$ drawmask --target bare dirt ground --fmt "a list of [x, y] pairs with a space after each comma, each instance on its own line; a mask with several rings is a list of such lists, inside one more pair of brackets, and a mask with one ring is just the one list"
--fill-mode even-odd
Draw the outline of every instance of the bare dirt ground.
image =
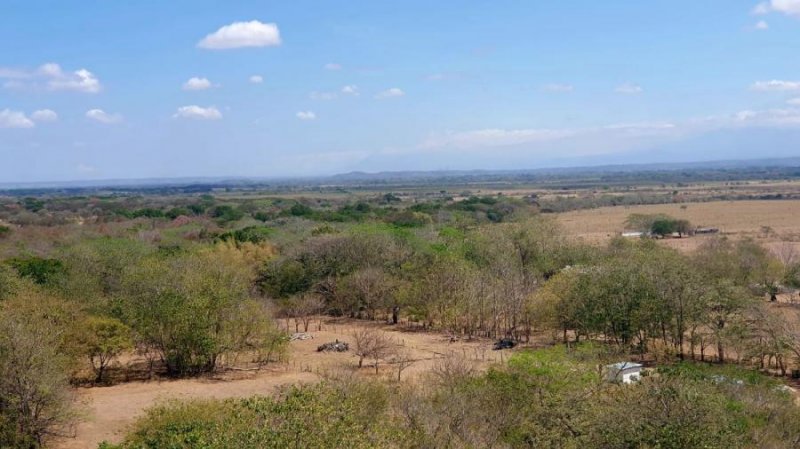
[[[414, 361], [401, 375], [402, 381], [412, 381], [433, 368], [439, 359], [452, 352], [473, 362], [477, 369], [482, 369], [495, 362], [501, 362], [509, 356], [508, 351], [492, 351], [490, 340], [457, 341], [451, 342], [448, 336], [440, 333], [405, 330], [401, 327], [349, 320], [325, 320], [318, 331], [318, 322], [313, 323], [308, 332], [314, 339], [291, 341], [289, 361], [255, 372], [234, 371], [207, 378], [128, 382], [106, 387], [78, 388], [77, 399], [87, 416], [75, 427], [73, 438], [61, 438], [51, 443], [52, 447], [59, 449], [77, 449], [96, 448], [101, 441], [119, 442], [130, 424], [148, 408], [158, 403], [172, 399], [213, 398], [219, 399], [273, 394], [280, 386], [315, 382], [327, 375], [345, 371], [359, 376], [376, 377], [373, 361], [366, 361], [363, 369], [357, 370], [357, 358], [353, 353], [353, 332], [358, 328], [375, 327], [391, 336], [400, 348], [404, 348]], [[317, 345], [337, 340], [351, 343], [351, 351], [344, 353], [317, 353]], [[397, 370], [393, 365], [383, 364], [378, 377], [397, 379]]]
[[[666, 214], [676, 218], [689, 220], [693, 226], [719, 228], [722, 234], [735, 238], [756, 238], [770, 247], [781, 241], [800, 242], [800, 201], [789, 200], [783, 201], [764, 201], [724, 201], [699, 203], [608, 207], [575, 211], [558, 214], [557, 218], [569, 235], [591, 243], [604, 243], [623, 231], [626, 220], [630, 214]], [[684, 250], [692, 250], [705, 240], [708, 236], [695, 236], [690, 238], [664, 240], [665, 244]]]

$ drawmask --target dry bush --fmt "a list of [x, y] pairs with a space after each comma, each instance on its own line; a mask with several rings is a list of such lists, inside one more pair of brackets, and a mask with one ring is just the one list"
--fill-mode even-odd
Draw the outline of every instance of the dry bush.
[[461, 380], [465, 379], [474, 375], [476, 371], [475, 364], [461, 354], [455, 352], [451, 352], [435, 362], [430, 372], [430, 376], [438, 383], [442, 385], [452, 385]]
[[359, 358], [358, 366], [361, 368], [365, 359], [370, 359], [374, 361], [375, 370], [377, 375], [379, 367], [380, 360], [387, 360], [389, 356], [395, 353], [397, 345], [395, 341], [389, 336], [385, 332], [374, 329], [358, 329], [353, 334], [355, 351], [354, 352]]

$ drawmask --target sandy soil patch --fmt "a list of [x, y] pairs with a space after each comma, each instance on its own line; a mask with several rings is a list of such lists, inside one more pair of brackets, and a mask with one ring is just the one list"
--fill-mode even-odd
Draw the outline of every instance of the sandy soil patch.
[[[274, 394], [277, 388], [285, 385], [316, 382], [329, 373], [340, 371], [356, 371], [357, 358], [353, 353], [352, 334], [358, 328], [373, 327], [385, 332], [410, 353], [414, 363], [402, 373], [402, 381], [413, 381], [436, 365], [436, 359], [453, 352], [474, 362], [479, 370], [495, 362], [501, 362], [509, 356], [509, 351], [491, 351], [491, 340], [453, 341], [446, 335], [436, 332], [406, 331], [402, 328], [377, 323], [348, 320], [326, 320], [319, 331], [318, 323], [313, 323], [308, 332], [314, 339], [294, 341], [290, 343], [290, 358], [287, 363], [274, 365], [257, 372], [230, 372], [210, 378], [167, 380], [123, 383], [107, 387], [80, 388], [77, 393], [79, 400], [87, 414], [85, 420], [76, 426], [74, 438], [64, 438], [53, 442], [52, 447], [60, 449], [75, 449], [96, 448], [101, 441], [119, 442], [130, 424], [148, 408], [162, 401], [173, 399], [243, 397]], [[317, 345], [338, 339], [351, 343], [350, 353], [317, 353]], [[383, 364], [378, 377], [396, 379], [397, 373], [393, 365]], [[371, 361], [365, 361], [365, 367], [355, 373], [359, 376], [376, 377]]]

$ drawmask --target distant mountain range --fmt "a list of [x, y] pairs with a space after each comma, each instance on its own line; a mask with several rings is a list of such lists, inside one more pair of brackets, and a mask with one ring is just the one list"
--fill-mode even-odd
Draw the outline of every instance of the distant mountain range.
[[757, 159], [747, 160], [727, 160], [696, 162], [623, 164], [570, 167], [555, 167], [531, 169], [505, 170], [450, 170], [428, 171], [400, 171], [364, 172], [356, 171], [318, 179], [327, 179], [333, 181], [365, 181], [411, 179], [427, 179], [478, 176], [529, 175], [539, 175], [546, 176], [597, 173], [620, 173], [707, 169], [720, 170], [759, 168], [800, 167], [800, 157], [786, 158]]
[[781, 158], [738, 160], [724, 160], [697, 162], [624, 164], [508, 170], [460, 170], [352, 172], [329, 176], [284, 178], [230, 177], [202, 177], [94, 180], [59, 182], [13, 183], [0, 183], [0, 191], [31, 190], [102, 190], [153, 189], [157, 188], [202, 191], [214, 188], [281, 187], [287, 188], [303, 186], [324, 186], [351, 185], [360, 183], [371, 184], [395, 184], [399, 182], [428, 182], [439, 179], [451, 182], [455, 179], [466, 182], [472, 180], [476, 181], [499, 180], [504, 178], [529, 181], [575, 177], [607, 176], [614, 174], [626, 174], [641, 173], [643, 180], [648, 173], [664, 173], [685, 170], [696, 172], [705, 170], [721, 172], [731, 171], [797, 168], [800, 177], [800, 157]]

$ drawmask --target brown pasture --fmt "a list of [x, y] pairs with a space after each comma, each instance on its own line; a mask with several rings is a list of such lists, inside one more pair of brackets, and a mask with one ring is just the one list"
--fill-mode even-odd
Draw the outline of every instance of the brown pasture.
[[[722, 234], [734, 238], [754, 238], [769, 246], [773, 246], [779, 242], [800, 242], [800, 201], [792, 200], [779, 201], [755, 200], [753, 201], [722, 201], [699, 203], [606, 207], [561, 213], [557, 215], [557, 219], [569, 236], [591, 243], [604, 243], [623, 231], [628, 216], [635, 213], [642, 214], [666, 214], [678, 219], [687, 219], [695, 226], [719, 228]], [[679, 239], [667, 239], [666, 243], [679, 249], [691, 250], [708, 237], [702, 236]]]

